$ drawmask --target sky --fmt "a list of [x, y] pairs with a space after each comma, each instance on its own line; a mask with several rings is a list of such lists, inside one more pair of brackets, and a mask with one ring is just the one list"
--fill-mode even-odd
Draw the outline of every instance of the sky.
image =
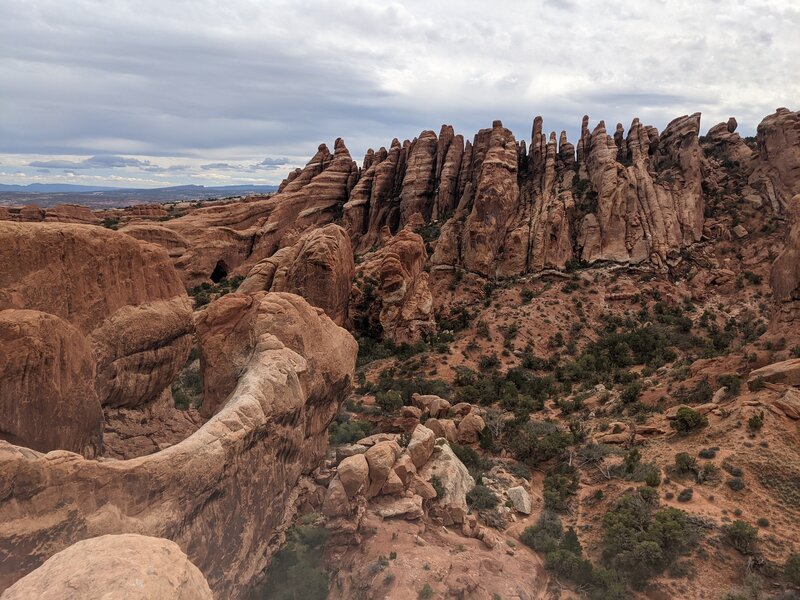
[[521, 139], [529, 139], [532, 119], [542, 114], [546, 131], [566, 131], [574, 142], [583, 114], [590, 115], [590, 128], [602, 118], [611, 127], [619, 121], [627, 128], [634, 116], [661, 129], [674, 117], [702, 111], [702, 130], [735, 115], [741, 135], [753, 135], [759, 121], [780, 106], [800, 109], [800, 1], [796, 0], [409, 0], [338, 0], [334, 2], [293, 0], [0, 0], [0, 183], [68, 183], [130, 187], [156, 187], [191, 183], [204, 185], [275, 184], [311, 157], [319, 144], [342, 137], [359, 165], [365, 152], [449, 123], [468, 138], [498, 118]]

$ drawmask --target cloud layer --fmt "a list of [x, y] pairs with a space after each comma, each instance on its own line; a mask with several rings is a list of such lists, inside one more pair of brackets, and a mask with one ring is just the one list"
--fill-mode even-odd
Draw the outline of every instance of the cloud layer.
[[343, 136], [357, 161], [365, 150], [450, 123], [467, 136], [499, 117], [521, 137], [528, 137], [533, 116], [543, 114], [547, 130], [567, 129], [573, 140], [582, 115], [627, 125], [635, 115], [661, 128], [675, 116], [701, 110], [706, 128], [735, 114], [744, 134], [752, 134], [759, 120], [779, 106], [798, 107], [800, 80], [795, 75], [800, 54], [800, 5], [774, 0], [603, 0], [483, 0], [378, 2], [343, 0], [335, 3], [298, 0], [174, 0], [30, 0], [0, 3], [0, 177], [7, 182], [70, 180], [89, 183], [130, 181], [129, 186], [186, 183], [277, 182], [293, 167], [303, 164], [321, 142]]

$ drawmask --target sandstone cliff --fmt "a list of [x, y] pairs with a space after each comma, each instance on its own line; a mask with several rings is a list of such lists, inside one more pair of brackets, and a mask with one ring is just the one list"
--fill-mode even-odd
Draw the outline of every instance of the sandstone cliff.
[[237, 312], [240, 302], [251, 302], [252, 310], [245, 312], [249, 325], [246, 346], [250, 352], [223, 407], [201, 429], [182, 442], [154, 454], [130, 460], [108, 461], [87, 460], [71, 452], [55, 451], [45, 454], [0, 440], [0, 589], [6, 588], [75, 541], [107, 534], [136, 533], [173, 540], [203, 573], [216, 597], [239, 598], [271, 558], [270, 539], [292, 505], [292, 491], [301, 474], [313, 470], [323, 456], [327, 441], [326, 428], [352, 384], [356, 350], [355, 340], [319, 310], [293, 294], [261, 292], [250, 296], [231, 294], [217, 301], [220, 313]]

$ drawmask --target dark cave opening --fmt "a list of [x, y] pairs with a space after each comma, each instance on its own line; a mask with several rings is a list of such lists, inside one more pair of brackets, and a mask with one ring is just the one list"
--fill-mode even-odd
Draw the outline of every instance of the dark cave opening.
[[227, 265], [225, 264], [223, 260], [219, 260], [210, 276], [213, 283], [218, 283], [226, 278], [228, 273]]

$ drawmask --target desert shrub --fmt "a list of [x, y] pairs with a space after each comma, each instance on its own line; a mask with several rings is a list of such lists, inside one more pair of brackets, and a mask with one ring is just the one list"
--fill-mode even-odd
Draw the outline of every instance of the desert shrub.
[[481, 457], [477, 452], [477, 451], [470, 446], [453, 443], [450, 446], [456, 456], [467, 468], [474, 477], [485, 471], [488, 467], [486, 460]]
[[375, 397], [377, 405], [386, 413], [393, 413], [399, 411], [403, 405], [403, 398], [402, 394], [394, 390], [390, 390], [385, 392], [378, 392]]
[[741, 389], [742, 382], [738, 376], [731, 374], [725, 374], [727, 375], [722, 375], [717, 378], [717, 384], [726, 388], [725, 395], [726, 398], [732, 398], [738, 395]]
[[698, 454], [702, 458], [707, 459], [711, 459], [715, 458], [719, 448], [714, 447], [712, 448], [705, 448], [700, 450]]
[[536, 551], [546, 553], [557, 549], [562, 539], [563, 531], [559, 517], [554, 513], [547, 511], [543, 511], [535, 525], [527, 527], [520, 536], [520, 540], [525, 544]]
[[693, 495], [693, 488], [685, 488], [677, 495], [677, 500], [680, 502], [688, 502], [692, 499]]
[[800, 553], [796, 553], [789, 556], [784, 566], [784, 575], [793, 585], [800, 586]]
[[543, 484], [543, 495], [545, 508], [556, 511], [563, 511], [567, 509], [569, 500], [577, 491], [578, 487], [578, 477], [577, 470], [573, 467], [566, 464], [562, 464], [549, 471], [545, 476]]
[[759, 376], [752, 380], [748, 382], [748, 389], [753, 392], [759, 391], [765, 387], [765, 382], [763, 377]]
[[521, 298], [522, 304], [529, 304], [534, 296], [534, 292], [528, 288], [524, 288], [521, 292]]
[[467, 502], [470, 507], [477, 510], [494, 508], [498, 503], [499, 500], [496, 494], [489, 488], [483, 485], [479, 484], [473, 487], [466, 495]]
[[743, 479], [739, 477], [735, 477], [729, 480], [728, 480], [727, 484], [729, 488], [735, 491], [739, 491], [743, 490], [746, 486]]
[[706, 416], [688, 407], [680, 407], [677, 412], [675, 419], [671, 421], [671, 427], [680, 433], [687, 434], [693, 431], [708, 426], [708, 420]]
[[723, 540], [743, 554], [752, 554], [756, 548], [758, 533], [757, 528], [754, 527], [741, 520], [735, 520], [732, 524], [722, 526], [722, 532]]
[[751, 416], [748, 420], [748, 428], [751, 432], [755, 432], [760, 430], [763, 426], [764, 422], [764, 412], [758, 412], [760, 413]]
[[676, 471], [681, 474], [693, 473], [697, 471], [697, 463], [695, 457], [685, 452], [676, 453], [674, 460]]
[[434, 592], [430, 585], [426, 583], [420, 591], [419, 591], [417, 596], [418, 600], [429, 600], [434, 597]]
[[692, 390], [688, 394], [686, 398], [687, 402], [695, 404], [704, 404], [710, 402], [713, 396], [714, 392], [706, 377], [698, 382]]
[[436, 498], [441, 498], [445, 490], [440, 478], [436, 475], [433, 475], [430, 480], [431, 485], [434, 489], [436, 493]]
[[346, 419], [342, 420], [338, 417], [333, 421], [329, 427], [329, 440], [332, 445], [338, 445], [352, 443], [371, 434], [372, 430], [372, 426], [369, 422]]
[[623, 403], [628, 404], [635, 402], [641, 394], [643, 385], [638, 379], [626, 385], [619, 396]]
[[742, 477], [744, 473], [742, 469], [731, 462], [729, 458], [726, 458], [722, 463], [722, 468], [732, 476], [735, 477]]
[[496, 368], [499, 364], [499, 360], [496, 354], [488, 354], [480, 357], [478, 365], [481, 370], [488, 370]]
[[769, 527], [770, 524], [768, 519], [764, 517], [760, 517], [757, 521], [757, 525], [760, 527], [765, 528]]
[[533, 468], [542, 462], [549, 460], [561, 454], [573, 441], [573, 435], [562, 430], [552, 423], [544, 422], [527, 421], [515, 428], [509, 436], [509, 447], [514, 458]]
[[252, 597], [256, 600], [323, 600], [328, 596], [328, 577], [323, 567], [323, 549], [329, 533], [325, 528], [302, 525], [289, 530], [286, 543], [275, 555], [269, 569], [267, 579], [269, 583], [255, 591]]
[[654, 503], [637, 494], [625, 494], [605, 516], [603, 522], [603, 556], [608, 566], [629, 578], [634, 585], [641, 585], [652, 576], [659, 573], [679, 556], [690, 550], [697, 543], [698, 533], [683, 511], [672, 508], [655, 509]]

